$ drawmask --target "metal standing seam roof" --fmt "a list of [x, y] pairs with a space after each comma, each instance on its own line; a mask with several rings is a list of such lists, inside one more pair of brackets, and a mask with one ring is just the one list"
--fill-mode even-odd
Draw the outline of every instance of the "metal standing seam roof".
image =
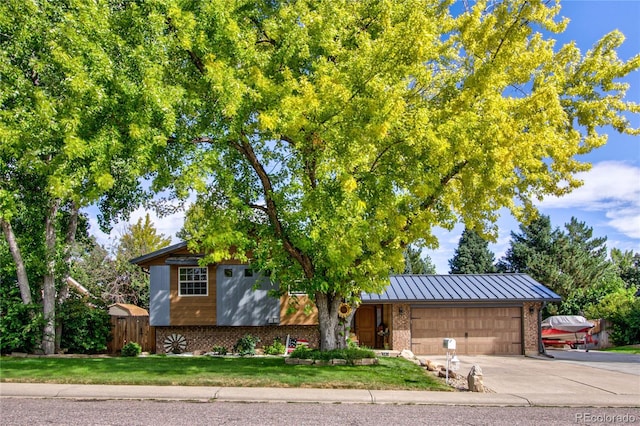
[[363, 303], [396, 303], [400, 302], [419, 303], [462, 302], [501, 302], [524, 301], [536, 301], [557, 302], [561, 300], [560, 296], [526, 274], [456, 274], [454, 275], [391, 275], [390, 280], [390, 285], [382, 294], [364, 293], [360, 297]]

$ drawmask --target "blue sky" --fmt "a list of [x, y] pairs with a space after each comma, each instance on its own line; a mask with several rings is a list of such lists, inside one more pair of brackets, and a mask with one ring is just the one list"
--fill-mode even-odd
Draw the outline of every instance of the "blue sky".
[[[628, 250], [640, 251], [640, 136], [620, 135], [612, 129], [603, 129], [609, 136], [608, 144], [581, 158], [593, 164], [592, 170], [579, 176], [585, 181], [583, 186], [566, 197], [545, 199], [538, 207], [542, 213], [550, 216], [553, 227], [562, 227], [573, 216], [594, 228], [594, 236], [604, 236], [608, 238], [607, 247]], [[640, 0], [564, 0], [561, 15], [571, 19], [567, 29], [563, 34], [553, 36], [559, 46], [574, 40], [583, 53], [590, 49], [596, 41], [612, 30], [619, 29], [626, 37], [626, 41], [618, 51], [619, 58], [626, 60], [640, 52]], [[448, 261], [453, 255], [464, 227], [458, 226], [453, 231], [437, 230], [440, 246], [437, 250], [424, 250], [434, 261], [438, 273], [449, 273]], [[498, 221], [499, 233], [497, 241], [489, 245], [498, 260], [508, 248], [511, 231], [518, 231], [518, 224], [506, 211]], [[176, 243], [175, 233], [182, 227], [183, 213], [159, 219], [151, 215], [159, 232], [172, 237]], [[92, 224], [91, 231], [102, 244], [108, 245], [123, 233], [124, 228], [122, 224], [116, 226], [110, 236], [100, 233], [95, 218], [95, 209], [88, 210]], [[626, 99], [640, 104], [640, 71], [636, 71], [625, 80], [631, 84]], [[629, 117], [634, 128], [640, 128], [640, 115]], [[132, 224], [146, 213], [140, 209], [131, 216]]]

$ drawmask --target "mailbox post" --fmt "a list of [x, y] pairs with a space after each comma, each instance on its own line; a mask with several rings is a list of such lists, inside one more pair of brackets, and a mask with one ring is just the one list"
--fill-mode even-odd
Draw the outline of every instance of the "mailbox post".
[[454, 370], [457, 370], [459, 365], [459, 361], [455, 353], [456, 347], [456, 340], [452, 338], [444, 338], [443, 341], [443, 346], [447, 351], [446, 379], [446, 383], [449, 384], [449, 372], [453, 363]]

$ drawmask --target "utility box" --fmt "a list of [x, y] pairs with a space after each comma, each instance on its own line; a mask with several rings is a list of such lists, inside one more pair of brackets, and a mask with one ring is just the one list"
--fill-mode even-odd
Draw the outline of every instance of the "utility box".
[[448, 350], [455, 350], [456, 348], [456, 340], [452, 338], [446, 338], [444, 339], [443, 340], [443, 348], [447, 349]]

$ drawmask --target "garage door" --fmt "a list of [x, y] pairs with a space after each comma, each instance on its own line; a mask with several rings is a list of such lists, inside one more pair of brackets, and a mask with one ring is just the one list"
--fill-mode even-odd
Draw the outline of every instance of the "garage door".
[[521, 331], [522, 327], [521, 307], [471, 307], [467, 308], [411, 308], [411, 335], [412, 351], [416, 354], [443, 354], [442, 342], [443, 338], [455, 338], [457, 345], [457, 354], [474, 355], [488, 354], [495, 355], [522, 355]]

